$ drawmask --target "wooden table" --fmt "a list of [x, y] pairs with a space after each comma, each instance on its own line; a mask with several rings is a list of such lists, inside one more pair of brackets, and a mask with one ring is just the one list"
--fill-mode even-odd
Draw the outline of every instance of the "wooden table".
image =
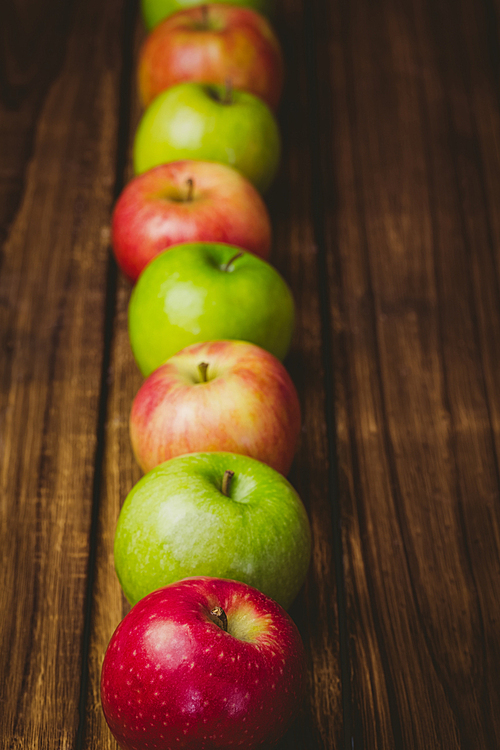
[[[287, 363], [303, 404], [303, 434], [291, 478], [307, 506], [313, 530], [313, 559], [305, 587], [291, 612], [303, 634], [308, 654], [309, 688], [304, 710], [280, 748], [499, 750], [500, 734], [500, 4], [490, 0], [283, 0], [275, 22], [287, 59], [287, 88], [279, 116], [285, 145], [281, 171], [269, 198], [275, 233], [274, 263], [292, 286], [297, 305], [296, 335]], [[0, 746], [6, 750], [116, 749], [101, 712], [98, 686], [101, 660], [112, 631], [128, 610], [113, 569], [112, 544], [119, 507], [139, 476], [128, 440], [128, 410], [141, 381], [128, 345], [126, 317], [130, 287], [117, 270], [109, 250], [109, 218], [114, 201], [131, 174], [128, 148], [139, 117], [134, 80], [136, 52], [144, 31], [132, 0], [2, 0], [0, 7], [0, 241], [2, 245], [0, 287], [0, 449], [1, 453], [0, 574]]]

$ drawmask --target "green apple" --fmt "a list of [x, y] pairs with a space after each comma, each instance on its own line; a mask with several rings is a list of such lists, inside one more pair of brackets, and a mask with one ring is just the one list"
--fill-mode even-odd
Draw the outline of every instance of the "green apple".
[[272, 182], [278, 166], [280, 155], [280, 134], [275, 118], [266, 104], [253, 94], [228, 87], [212, 84], [189, 82], [176, 85], [160, 93], [147, 108], [137, 128], [134, 143], [134, 168], [137, 175], [161, 164], [186, 159], [220, 162], [235, 168], [254, 184], [261, 192], [265, 192]]
[[294, 318], [294, 302], [289, 288], [283, 278], [271, 265], [254, 255], [231, 245], [212, 243], [188, 243], [175, 246], [155, 257], [142, 272], [132, 292], [129, 305], [129, 333], [132, 350], [141, 372], [146, 376], [179, 351], [196, 342], [229, 339], [247, 341], [265, 349], [281, 360], [286, 356], [292, 337]]
[[128, 494], [120, 514], [116, 531], [114, 549], [116, 573], [127, 598], [132, 604], [158, 588], [190, 576], [210, 576], [241, 581], [255, 587], [288, 609], [305, 579], [310, 557], [311, 538], [308, 517], [300, 498], [286, 479], [272, 468], [250, 457], [231, 453], [215, 452], [190, 454], [174, 458], [160, 465], [144, 476]]
[[[147, 29], [151, 30], [161, 21], [179, 10], [184, 9], [204, 4], [198, 0], [141, 0], [141, 8], [144, 21]], [[236, 6], [248, 7], [269, 16], [273, 14], [274, 6], [273, 0], [217, 0], [221, 3], [229, 3]]]

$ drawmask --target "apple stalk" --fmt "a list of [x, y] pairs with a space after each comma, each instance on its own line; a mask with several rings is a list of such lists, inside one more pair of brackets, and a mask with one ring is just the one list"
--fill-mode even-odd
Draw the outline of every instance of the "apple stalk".
[[225, 84], [225, 88], [224, 97], [222, 103], [226, 105], [229, 105], [233, 103], [233, 85], [231, 79], [226, 79]]
[[222, 268], [223, 271], [228, 272], [229, 272], [230, 268], [235, 261], [244, 255], [244, 251], [240, 251], [232, 257]]
[[228, 628], [227, 616], [222, 607], [216, 606], [209, 612], [215, 619], [216, 624], [225, 632], [227, 632]]
[[206, 362], [203, 362], [199, 363], [198, 368], [200, 374], [200, 378], [201, 378], [200, 382], [205, 383], [203, 382], [208, 382], [207, 373], [208, 368], [209, 364]]
[[222, 483], [222, 492], [225, 496], [229, 497], [230, 488], [231, 482], [234, 476], [234, 472], [227, 469], [224, 473]]

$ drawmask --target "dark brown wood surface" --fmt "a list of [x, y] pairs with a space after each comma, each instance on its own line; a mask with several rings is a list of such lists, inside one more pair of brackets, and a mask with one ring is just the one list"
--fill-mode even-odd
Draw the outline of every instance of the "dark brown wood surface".
[[[287, 85], [279, 117], [284, 146], [281, 170], [268, 199], [275, 235], [272, 261], [292, 286], [297, 308], [297, 327], [287, 365], [299, 391], [304, 414], [301, 443], [290, 477], [308, 507], [313, 533], [313, 557], [307, 581], [291, 612], [305, 638], [310, 686], [304, 708], [279, 749], [498, 750], [500, 741], [500, 9], [494, 0], [282, 0], [275, 22], [287, 60]], [[131, 174], [130, 144], [140, 114], [134, 79], [137, 50], [144, 33], [135, 3], [130, 0], [4, 0], [0, 5], [0, 465], [0, 748], [117, 750], [99, 707], [99, 673], [107, 641], [128, 609], [114, 572], [112, 550], [115, 523], [125, 496], [140, 475], [128, 439], [128, 411], [141, 380], [130, 351], [125, 323], [130, 286], [117, 270], [109, 249], [109, 220], [113, 202]]]

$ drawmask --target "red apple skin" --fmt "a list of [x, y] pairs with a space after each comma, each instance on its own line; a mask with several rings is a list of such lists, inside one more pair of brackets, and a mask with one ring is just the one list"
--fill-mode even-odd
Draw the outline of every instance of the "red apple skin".
[[[101, 677], [101, 701], [106, 720], [116, 740], [126, 750], [141, 750], [145, 748], [215, 750], [237, 746], [242, 750], [275, 746], [297, 712], [303, 699], [306, 673], [303, 645], [297, 629], [292, 620], [277, 603], [244, 583], [212, 578], [190, 578], [153, 592], [138, 602], [120, 624], [113, 635], [104, 658]], [[224, 632], [209, 613], [217, 605], [227, 614], [228, 632]], [[242, 640], [231, 632], [245, 634], [246, 640]]]
[[[288, 473], [294, 457], [301, 428], [300, 404], [294, 384], [282, 363], [270, 353], [255, 345], [239, 341], [214, 341], [193, 344], [170, 358], [144, 381], [133, 402], [130, 417], [130, 433], [133, 450], [139, 464], [145, 473], [170, 458], [188, 453], [212, 451], [225, 451], [247, 455], [265, 463], [284, 475]], [[199, 363], [208, 363], [207, 382], [201, 382]]]
[[[183, 160], [158, 166], [132, 179], [123, 190], [114, 208], [111, 225], [113, 253], [122, 272], [134, 283], [143, 269], [157, 254], [174, 245], [192, 242], [221, 242], [243, 248], [266, 260], [270, 255], [272, 239], [271, 223], [266, 206], [258, 191], [247, 179], [231, 167], [213, 162]], [[193, 180], [190, 193], [189, 180]]]
[[284, 69], [282, 52], [278, 39], [266, 18], [251, 9], [227, 4], [207, 4], [176, 12], [158, 25], [147, 37], [141, 49], [138, 67], [139, 92], [144, 106], [148, 105], [160, 92], [182, 82], [194, 81], [204, 83], [225, 84], [229, 80], [232, 87], [252, 93], [262, 99], [273, 111], [277, 108], [283, 87]]

